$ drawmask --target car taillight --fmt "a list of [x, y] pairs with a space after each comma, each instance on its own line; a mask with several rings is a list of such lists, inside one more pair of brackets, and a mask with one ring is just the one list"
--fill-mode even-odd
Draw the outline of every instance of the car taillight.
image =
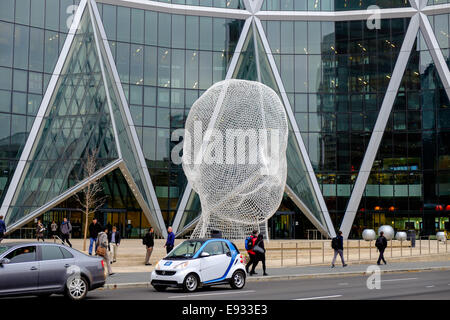
[[105, 267], [103, 258], [101, 261], [101, 265], [104, 270]]

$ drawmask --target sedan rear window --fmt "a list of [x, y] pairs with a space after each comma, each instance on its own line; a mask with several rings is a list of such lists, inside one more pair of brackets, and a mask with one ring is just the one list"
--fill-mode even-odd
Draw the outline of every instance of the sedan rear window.
[[64, 257], [59, 247], [57, 246], [47, 246], [43, 245], [45, 246], [41, 246], [42, 254], [42, 259], [43, 261], [48, 260], [55, 260], [64, 259]]

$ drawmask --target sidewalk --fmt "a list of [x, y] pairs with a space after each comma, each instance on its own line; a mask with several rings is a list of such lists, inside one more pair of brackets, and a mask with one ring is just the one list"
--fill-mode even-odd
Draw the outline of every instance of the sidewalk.
[[[255, 276], [248, 276], [246, 280], [250, 282], [257, 281], [261, 281], [280, 280], [318, 278], [331, 277], [352, 276], [365, 275], [368, 266], [376, 264], [375, 260], [373, 264], [350, 264], [344, 268], [338, 264], [333, 269], [329, 266], [308, 266], [296, 267], [274, 268], [268, 268], [267, 272], [270, 276], [261, 276], [262, 272], [260, 264], [256, 270], [259, 274]], [[406, 272], [410, 272], [432, 270], [450, 270], [450, 259], [440, 261], [403, 262], [396, 262], [390, 263], [388, 259], [388, 265], [380, 265], [381, 273]], [[150, 282], [150, 270], [149, 272], [117, 273], [109, 277], [106, 282], [104, 289], [111, 289], [137, 287], [151, 287]]]

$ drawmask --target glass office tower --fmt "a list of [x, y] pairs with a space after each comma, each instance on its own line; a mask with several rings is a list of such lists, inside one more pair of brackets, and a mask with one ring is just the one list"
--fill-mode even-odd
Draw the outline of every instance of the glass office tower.
[[[179, 236], [189, 235], [201, 211], [199, 199], [186, 180], [181, 166], [173, 159], [181, 153], [179, 133], [194, 101], [214, 83], [229, 78], [260, 81], [279, 93], [289, 118], [288, 174], [286, 192], [279, 209], [264, 227], [270, 238], [302, 238], [333, 235], [340, 228], [351, 238], [360, 237], [363, 229], [389, 224], [397, 230], [415, 230], [423, 236], [450, 229], [450, 80], [449, 5], [445, 1], [403, 0], [370, 1], [336, 0], [172, 0], [165, 1], [79, 0], [1, 0], [0, 5], [0, 169], [1, 212], [16, 237], [25, 236], [37, 217], [48, 223], [68, 215], [74, 225], [74, 237], [81, 235], [83, 216], [74, 197], [92, 179], [101, 181], [107, 201], [96, 213], [102, 224], [117, 225], [126, 236], [138, 237], [152, 224], [163, 237], [167, 226], [172, 225]], [[93, 150], [98, 152], [96, 174], [87, 178], [82, 165]]]

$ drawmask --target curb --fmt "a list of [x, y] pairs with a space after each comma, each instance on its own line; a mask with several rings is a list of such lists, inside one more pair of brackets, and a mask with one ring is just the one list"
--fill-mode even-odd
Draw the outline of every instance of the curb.
[[[366, 275], [366, 271], [352, 271], [350, 272], [329, 273], [307, 274], [279, 275], [274, 276], [260, 277], [247, 277], [247, 282], [262, 282], [269, 281], [292, 280], [326, 278], [342, 277], [359, 276]], [[124, 283], [106, 284], [99, 290], [111, 290], [127, 288], [152, 288], [151, 282], [139, 282], [135, 283]], [[450, 266], [442, 266], [440, 267], [431, 267], [408, 269], [403, 269], [381, 270], [381, 274], [390, 273], [400, 273], [430, 271], [450, 271]]]

